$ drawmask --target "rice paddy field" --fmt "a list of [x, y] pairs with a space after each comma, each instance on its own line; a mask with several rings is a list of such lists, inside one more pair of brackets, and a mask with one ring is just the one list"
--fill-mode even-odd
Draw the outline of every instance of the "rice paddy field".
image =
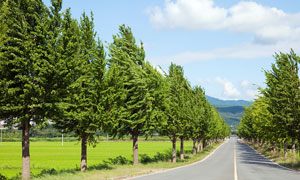
[[[80, 168], [80, 160], [81, 146], [80, 142], [65, 142], [62, 147], [62, 142], [52, 142], [47, 141], [43, 142], [30, 142], [30, 153], [31, 175], [39, 175], [44, 170], [49, 170], [53, 168], [57, 171], [64, 170], [74, 170]], [[91, 146], [88, 147], [87, 158], [88, 166], [96, 166], [102, 164], [104, 160], [108, 160], [110, 158], [114, 158], [121, 155], [129, 160], [132, 160], [132, 141], [102, 141], [97, 144], [95, 148]], [[20, 175], [22, 165], [21, 142], [3, 142], [0, 148], [0, 173], [8, 178], [12, 178]], [[146, 154], [152, 157], [158, 152], [163, 153], [170, 150], [172, 146], [171, 141], [139, 141], [139, 154]], [[192, 142], [188, 141], [185, 144], [185, 150], [192, 150]], [[179, 143], [177, 143], [177, 148], [179, 148]]]

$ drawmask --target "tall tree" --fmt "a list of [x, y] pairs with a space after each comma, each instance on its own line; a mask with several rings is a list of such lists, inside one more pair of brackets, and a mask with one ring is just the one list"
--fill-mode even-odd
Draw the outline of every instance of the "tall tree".
[[[51, 104], [53, 104], [51, 96], [48, 92], [56, 92], [56, 87], [49, 86], [49, 77], [53, 77], [53, 64], [49, 59], [47, 51], [48, 33], [47, 29], [49, 18], [47, 9], [41, 0], [32, 1], [26, 0], [16, 0], [14, 1], [7, 1], [7, 12], [4, 16], [5, 22], [5, 27], [7, 27], [7, 32], [5, 38], [5, 44], [1, 47], [0, 52], [1, 56], [0, 65], [0, 118], [4, 119], [7, 125], [17, 124], [22, 131], [22, 179], [30, 179], [30, 165], [29, 142], [29, 130], [32, 124], [43, 124], [51, 114]], [[5, 1], [0, 1], [1, 5]]]
[[[145, 54], [142, 43], [138, 46], [130, 28], [123, 25], [119, 29], [120, 33], [116, 36], [113, 36], [114, 42], [109, 45], [109, 53], [110, 57], [109, 62], [109, 69], [106, 77], [108, 86], [107, 93], [107, 113], [106, 120], [106, 131], [115, 136], [121, 137], [128, 134], [132, 135], [133, 143], [133, 163], [138, 165], [138, 136], [142, 134], [150, 135], [159, 124], [159, 117], [163, 114], [160, 107], [159, 100], [163, 99], [162, 75], [147, 62], [145, 62]], [[155, 105], [159, 105], [156, 108]]]
[[182, 131], [180, 137], [179, 135], [180, 141], [180, 159], [183, 160], [184, 158], [184, 140], [190, 138], [188, 135], [188, 131], [189, 131], [192, 120], [193, 120], [191, 115], [192, 113], [192, 107], [193, 105], [191, 104], [192, 100], [192, 92], [191, 94], [192, 88], [186, 78], [185, 81], [183, 83], [182, 95], [180, 101], [181, 106], [180, 113], [180, 117], [182, 125]]
[[295, 156], [295, 138], [300, 138], [298, 131], [300, 124], [300, 100], [299, 102], [300, 96], [299, 90], [300, 88], [300, 82], [298, 73], [299, 69], [298, 64], [300, 59], [291, 49], [291, 52], [287, 54], [282, 53], [274, 55], [277, 64], [272, 64], [272, 70], [268, 71], [265, 71], [267, 88], [263, 91], [265, 96], [270, 100], [266, 101], [269, 103], [269, 112], [273, 115], [273, 119], [277, 127], [278, 131], [285, 146], [285, 155], [286, 153], [286, 144], [289, 137], [292, 139], [292, 145], [294, 154]]
[[180, 66], [176, 65], [172, 63], [169, 68], [169, 74], [167, 78], [169, 84], [168, 88], [169, 108], [167, 111], [167, 117], [166, 121], [167, 121], [166, 125], [161, 128], [161, 134], [168, 136], [172, 142], [172, 146], [173, 150], [172, 155], [172, 162], [176, 162], [176, 142], [178, 137], [183, 137], [184, 135], [184, 131], [187, 122], [186, 117], [182, 108], [182, 107], [184, 103], [184, 96], [186, 84], [186, 80], [184, 77], [183, 68]]
[[94, 135], [99, 127], [98, 110], [101, 105], [97, 102], [101, 101], [101, 97], [99, 95], [101, 92], [102, 78], [105, 72], [105, 55], [103, 46], [100, 40], [95, 41], [96, 33], [94, 29], [93, 14], [89, 18], [84, 12], [80, 21], [80, 25], [73, 19], [71, 17], [69, 10], [67, 10], [62, 24], [62, 36], [60, 42], [62, 49], [61, 57], [62, 59], [59, 65], [61, 81], [66, 90], [65, 92], [60, 92], [63, 96], [60, 106], [63, 112], [62, 118], [58, 116], [55, 120], [56, 121], [55, 126], [67, 132], [74, 132], [77, 137], [81, 140], [81, 171], [85, 171], [87, 168], [87, 142], [96, 143]]
[[[197, 86], [193, 88], [191, 100], [192, 106], [191, 105], [191, 110], [192, 122], [190, 123], [189, 134], [189, 135], [193, 141], [193, 154], [202, 150], [201, 143], [204, 137], [208, 130], [208, 121], [205, 112], [205, 105], [207, 101], [205, 97], [204, 90], [200, 87]], [[198, 148], [196, 148], [196, 143], [198, 140]]]

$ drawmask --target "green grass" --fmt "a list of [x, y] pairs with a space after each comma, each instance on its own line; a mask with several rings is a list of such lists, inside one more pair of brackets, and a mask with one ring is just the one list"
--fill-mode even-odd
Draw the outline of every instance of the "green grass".
[[167, 162], [161, 162], [145, 164], [140, 164], [136, 166], [130, 165], [112, 165], [105, 167], [99, 167], [99, 169], [95, 168], [91, 168], [87, 171], [83, 173], [79, 171], [70, 171], [60, 172], [56, 174], [45, 174], [40, 177], [34, 178], [34, 180], [97, 180], [118, 179], [122, 179], [126, 178], [150, 173], [164, 170], [188, 164], [199, 161], [205, 157], [222, 143], [217, 143], [205, 149], [205, 150], [200, 153], [195, 155], [188, 154], [189, 159], [175, 163]]
[[[60, 142], [30, 142], [31, 175], [39, 175], [44, 170], [49, 170], [54, 168], [56, 172], [63, 172], [72, 174], [77, 173], [77, 171], [80, 166], [80, 142], [65, 142], [63, 147]], [[94, 167], [89, 173], [91, 173], [100, 169], [111, 169], [116, 167], [111, 167], [103, 166], [103, 160], [120, 156], [126, 157], [127, 159], [132, 160], [132, 141], [117, 141], [103, 142], [104, 141], [98, 143], [96, 147], [88, 147], [88, 167]], [[0, 148], [0, 173], [9, 178], [19, 175], [21, 171], [21, 142], [4, 142]], [[163, 152], [168, 151], [171, 147], [171, 141], [141, 141], [139, 144], [139, 154], [146, 154], [152, 157], [158, 152]], [[185, 142], [185, 150], [191, 151], [192, 147], [192, 142]], [[177, 146], [179, 149], [179, 144]]]

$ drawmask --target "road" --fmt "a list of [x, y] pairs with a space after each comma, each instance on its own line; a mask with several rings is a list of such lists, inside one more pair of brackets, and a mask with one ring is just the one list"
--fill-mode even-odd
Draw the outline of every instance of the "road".
[[179, 168], [174, 169], [152, 174], [131, 178], [129, 179], [136, 180], [204, 180], [300, 180], [300, 173], [280, 166], [265, 158], [259, 154], [247, 145], [239, 141], [238, 139], [233, 137], [227, 142], [220, 147], [212, 154], [208, 158], [201, 162]]

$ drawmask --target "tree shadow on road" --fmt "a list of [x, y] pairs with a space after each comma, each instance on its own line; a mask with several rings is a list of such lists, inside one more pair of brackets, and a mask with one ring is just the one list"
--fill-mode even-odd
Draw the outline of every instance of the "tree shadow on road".
[[266, 158], [250, 147], [246, 144], [238, 141], [236, 147], [239, 152], [241, 152], [237, 157], [239, 161], [240, 162], [244, 164], [251, 164], [256, 165], [265, 166], [269, 167], [283, 170], [288, 171], [295, 171], [280, 166], [272, 161]]

